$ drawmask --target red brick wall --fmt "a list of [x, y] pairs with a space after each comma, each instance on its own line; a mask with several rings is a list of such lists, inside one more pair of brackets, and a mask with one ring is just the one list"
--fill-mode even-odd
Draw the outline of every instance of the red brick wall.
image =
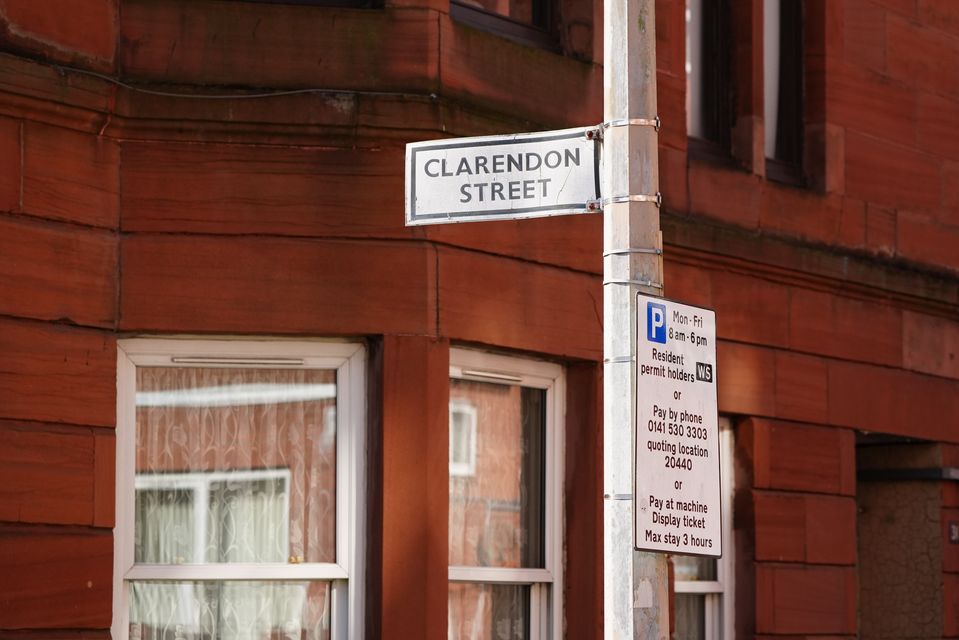
[[[867, 202], [866, 246], [875, 245], [869, 236], [882, 237], [885, 250], [909, 259], [956, 268], [959, 262], [954, 249], [959, 238], [956, 203], [950, 194], [957, 157], [955, 117], [959, 112], [959, 26], [956, 9], [948, 3], [914, 2], [892, 5], [863, 1], [846, 3], [843, 19], [849, 34], [842, 58], [836, 61], [836, 98], [835, 121], [845, 128], [846, 168], [846, 191], [849, 196]], [[873, 100], [876, 107], [864, 113], [863, 102]]]
[[[734, 71], [739, 122], [735, 152], [745, 169], [726, 168], [681, 156], [686, 149], [681, 135], [673, 150], [670, 123], [682, 134], [685, 120], [682, 97], [681, 42], [660, 43], [660, 111], [667, 123], [661, 153], [662, 187], [667, 207], [766, 232], [782, 234], [885, 256], [893, 256], [936, 268], [959, 269], [959, 199], [955, 185], [959, 170], [959, 79], [959, 12], [949, 4], [930, 1], [886, 3], [875, 0], [806, 0], [806, 171], [812, 190], [795, 189], [763, 180], [762, 159], [753, 151], [762, 123], [762, 31], [754, 26], [758, 15], [761, 24], [761, 2], [742, 0], [733, 3], [736, 34]], [[681, 30], [683, 3], [661, 0], [657, 25]]]
[[737, 559], [737, 589], [739, 597], [755, 601], [753, 608], [748, 601], [738, 606], [738, 628], [758, 636], [777, 635], [855, 635], [857, 622], [855, 460], [853, 432], [801, 423], [751, 419], [740, 424], [737, 433], [737, 452], [741, 478], [735, 503], [737, 535], [749, 538], [748, 553]]
[[[63, 125], [62, 116], [72, 108], [47, 98], [28, 105], [19, 91], [9, 91], [0, 98], [0, 275], [0, 345], [6, 357], [0, 376], [0, 562], [6, 577], [0, 583], [0, 629], [106, 629], [111, 622], [112, 582], [116, 351], [115, 344], [118, 250], [119, 194], [117, 141]], [[37, 53], [61, 62], [80, 62], [105, 71], [112, 67], [114, 28], [113, 8], [110, 2], [70, 2], [84, 17], [78, 20], [35, 3], [0, 2], [5, 41], [15, 50]], [[20, 74], [21, 69], [5, 61], [3, 75], [18, 87], [35, 79]], [[45, 110], [50, 117], [28, 118], [23, 115]], [[87, 637], [105, 637], [103, 630]]]
[[[601, 222], [598, 216], [407, 229], [402, 226], [402, 145], [409, 140], [596, 124], [602, 116], [600, 5], [567, 4], [563, 45], [580, 57], [562, 57], [454, 23], [443, 0], [395, 0], [382, 10], [358, 11], [207, 0], [71, 0], [52, 9], [46, 2], [0, 1], [0, 348], [0, 570], [0, 635], [17, 628], [27, 637], [106, 637], [111, 614], [116, 337], [132, 332], [373, 337], [372, 416], [381, 435], [372, 508], [382, 535], [371, 540], [370, 626], [385, 638], [442, 636], [446, 603], [446, 381], [450, 341], [532, 353], [568, 363], [567, 624], [569, 638], [599, 637], [602, 618], [600, 468]], [[749, 481], [737, 498], [736, 526], [742, 537], [740, 625], [756, 636], [855, 636], [854, 429], [957, 442], [959, 430], [959, 15], [950, 3], [921, 0], [807, 0], [807, 188], [786, 187], [763, 178], [759, 0], [737, 0], [736, 72], [740, 90], [735, 153], [742, 168], [721, 167], [689, 157], [685, 132], [683, 0], [658, 0], [656, 20], [666, 294], [717, 309], [721, 412], [746, 417], [736, 434]], [[261, 99], [202, 100], [141, 94], [46, 62], [118, 74], [129, 83], [187, 93], [316, 88], [325, 92]], [[959, 577], [949, 548], [943, 568], [946, 636], [959, 637]], [[430, 441], [425, 466], [404, 465], [412, 440]], [[959, 508], [952, 484], [943, 483], [943, 521]]]
[[4, 179], [0, 189], [0, 301], [0, 345], [6, 357], [0, 376], [0, 535], [0, 563], [6, 576], [0, 583], [0, 629], [105, 629], [110, 625], [112, 604], [113, 498], [116, 356], [115, 352], [117, 247], [117, 146], [115, 141], [10, 116], [0, 117], [0, 133]]
[[59, 0], [55, 8], [48, 5], [27, 0], [1, 0], [0, 5], [0, 31], [9, 48], [31, 55], [37, 55], [59, 62], [84, 65], [102, 71], [115, 70], [118, 0]]

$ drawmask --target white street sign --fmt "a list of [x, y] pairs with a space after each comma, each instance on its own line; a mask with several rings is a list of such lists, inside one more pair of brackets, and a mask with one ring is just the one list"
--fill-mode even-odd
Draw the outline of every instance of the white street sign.
[[635, 444], [635, 548], [677, 554], [722, 556], [722, 541], [718, 413], [716, 379], [716, 342], [715, 315], [712, 311], [638, 293], [637, 311], [636, 358], [637, 370]]
[[599, 181], [598, 142], [586, 138], [587, 127], [546, 132], [450, 139], [407, 144], [406, 163], [406, 225], [416, 225], [483, 220], [516, 219], [589, 212], [586, 202], [600, 198]]

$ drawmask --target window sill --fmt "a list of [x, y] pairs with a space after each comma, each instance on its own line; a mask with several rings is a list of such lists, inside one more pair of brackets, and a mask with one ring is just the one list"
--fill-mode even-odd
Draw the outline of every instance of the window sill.
[[765, 174], [767, 180], [785, 185], [801, 188], [806, 188], [806, 182], [800, 165], [769, 158], [765, 158]]
[[728, 149], [715, 142], [701, 138], [689, 137], [687, 141], [687, 149], [689, 160], [714, 166], [736, 170], [745, 170]]

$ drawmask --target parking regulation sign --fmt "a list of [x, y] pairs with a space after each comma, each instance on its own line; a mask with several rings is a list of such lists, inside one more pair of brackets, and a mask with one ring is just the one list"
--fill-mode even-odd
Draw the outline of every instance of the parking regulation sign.
[[722, 526], [716, 369], [716, 342], [714, 311], [638, 294], [636, 348], [636, 398], [634, 508], [634, 546], [638, 549], [676, 554], [692, 554], [718, 557], [722, 555]]

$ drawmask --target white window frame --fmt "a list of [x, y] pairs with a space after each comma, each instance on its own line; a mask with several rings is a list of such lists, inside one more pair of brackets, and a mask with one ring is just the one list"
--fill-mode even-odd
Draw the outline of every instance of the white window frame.
[[467, 461], [458, 461], [453, 459], [454, 444], [452, 430], [450, 434], [450, 449], [449, 472], [450, 476], [466, 477], [475, 475], [477, 440], [476, 408], [467, 401], [455, 398], [450, 400], [449, 417], [450, 425], [452, 425], [454, 413], [462, 415], [466, 417]]
[[723, 517], [722, 524], [723, 556], [716, 559], [717, 567], [717, 579], [713, 581], [674, 581], [674, 590], [675, 594], [700, 594], [705, 596], [705, 616], [704, 627], [706, 640], [733, 640], [735, 636], [734, 604], [735, 570], [732, 518], [734, 435], [729, 418], [720, 416], [719, 423], [720, 478], [722, 510]]
[[449, 582], [530, 585], [530, 639], [535, 640], [547, 640], [562, 637], [563, 631], [564, 502], [563, 496], [565, 437], [565, 378], [563, 368], [557, 364], [453, 347], [450, 351], [450, 378], [544, 389], [546, 393], [545, 475], [544, 502], [544, 568], [513, 568], [450, 566], [448, 576]]
[[[355, 343], [291, 340], [205, 339], [185, 338], [138, 338], [119, 340], [117, 345], [116, 520], [114, 531], [114, 589], [112, 637], [117, 640], [127, 640], [129, 634], [130, 580], [319, 580], [332, 582], [332, 636], [335, 640], [362, 637], [364, 628], [363, 588], [365, 536], [365, 462], [366, 414], [365, 347]], [[151, 565], [134, 563], [136, 366], [160, 367], [332, 369], [336, 371], [337, 391], [336, 436], [336, 561], [331, 563], [241, 563], [198, 565]]]

